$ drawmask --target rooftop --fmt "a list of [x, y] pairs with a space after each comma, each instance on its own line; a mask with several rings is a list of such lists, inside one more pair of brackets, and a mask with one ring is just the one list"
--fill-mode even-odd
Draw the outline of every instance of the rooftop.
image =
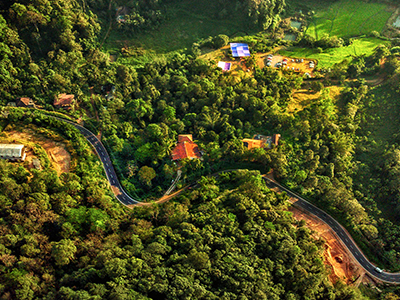
[[195, 159], [195, 158], [199, 159], [201, 158], [201, 154], [197, 144], [193, 142], [192, 137], [192, 135], [188, 134], [190, 135], [179, 135], [178, 138], [178, 142], [176, 146], [172, 151], [172, 160], [179, 160], [187, 158], [191, 159]]
[[23, 97], [19, 98], [19, 101], [25, 105], [26, 106], [30, 106], [34, 105], [34, 103], [32, 99], [28, 97]]
[[0, 144], [0, 148], [3, 149], [15, 149], [22, 150], [24, 146], [25, 145], [19, 144]]
[[248, 44], [242, 43], [230, 43], [230, 47], [232, 52], [232, 56], [235, 57], [245, 57], [250, 56], [250, 52], [249, 49]]
[[73, 94], [69, 94], [63, 93], [61, 94], [59, 94], [55, 99], [53, 104], [55, 105], [53, 106], [71, 106], [74, 99], [74, 95]]
[[265, 146], [265, 142], [263, 140], [253, 139], [243, 139], [242, 141], [245, 147], [250, 150], [250, 149], [257, 148], [263, 148]]
[[224, 71], [229, 71], [231, 68], [231, 63], [227, 62], [219, 61], [218, 63], [218, 67], [222, 69]]
[[278, 146], [279, 140], [281, 136], [280, 134], [274, 134], [271, 136], [266, 136], [258, 134], [254, 135], [253, 139], [243, 139], [242, 141], [245, 147], [249, 150], [253, 149], [254, 148], [265, 148], [270, 149], [274, 146], [272, 145]]

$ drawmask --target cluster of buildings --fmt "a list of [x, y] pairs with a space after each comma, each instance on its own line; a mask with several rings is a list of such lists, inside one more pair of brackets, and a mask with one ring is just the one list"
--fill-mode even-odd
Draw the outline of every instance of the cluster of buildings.
[[[73, 94], [60, 93], [55, 96], [53, 101], [53, 105], [55, 108], [67, 110], [67, 111], [74, 110], [76, 106], [76, 102], [75, 95]], [[37, 106], [35, 102], [31, 98], [27, 97], [21, 97], [17, 98], [15, 102], [8, 103], [8, 106], [20, 107], [29, 108], [36, 108]], [[101, 87], [101, 93], [108, 102], [114, 98], [114, 94], [116, 89], [114, 85], [108, 84]]]
[[[75, 106], [76, 101], [75, 100], [75, 96], [72, 94], [61, 93], [61, 94], [56, 95], [53, 102], [53, 106], [56, 108], [61, 108], [67, 110], [72, 110]], [[27, 97], [19, 97], [21, 98], [17, 98], [15, 102], [8, 103], [8, 106], [20, 107], [29, 108], [36, 108], [37, 106], [35, 102], [31, 98]]]
[[[178, 141], [175, 147], [172, 151], [172, 161], [178, 161], [184, 159], [201, 159], [203, 154], [196, 143], [194, 143], [193, 138], [191, 134], [187, 134], [178, 136]], [[244, 147], [249, 150], [256, 148], [272, 149], [278, 145], [281, 134], [274, 134], [271, 136], [266, 136], [258, 134], [251, 139], [246, 139], [248, 138], [242, 140]]]
[[[238, 58], [249, 57], [251, 56], [248, 44], [244, 43], [230, 43], [230, 48], [232, 55], [233, 58]], [[221, 61], [219, 62], [218, 63], [218, 67], [222, 69], [224, 71], [230, 71], [233, 63]]]
[[[21, 144], [0, 144], [0, 159], [5, 159], [11, 161], [24, 161], [26, 158], [26, 147]], [[70, 94], [63, 93], [55, 96], [54, 102], [53, 103], [54, 107], [69, 110], [73, 109], [75, 104], [75, 99], [74, 95]], [[17, 98], [15, 102], [8, 103], [8, 107], [9, 106], [28, 108], [36, 108], [37, 106], [32, 98], [26, 97]], [[34, 167], [38, 167], [34, 165], [39, 163], [33, 160]]]
[[[196, 143], [193, 140], [192, 134], [182, 134], [178, 136], [178, 141], [175, 147], [172, 151], [172, 160], [177, 161], [185, 159], [201, 159], [203, 154]], [[275, 134], [271, 136], [266, 136], [257, 134], [251, 139], [244, 139], [242, 140], [244, 147], [250, 150], [256, 148], [261, 148], [270, 149], [278, 145], [280, 134]], [[13, 161], [24, 161], [26, 156], [24, 145], [16, 144], [0, 144], [0, 159], [5, 159]], [[73, 94], [60, 93], [56, 96], [53, 103], [54, 107], [69, 110], [73, 109], [75, 105], [75, 98]], [[36, 105], [32, 99], [28, 97], [22, 97], [17, 99], [13, 106], [31, 108], [36, 108]], [[113, 98], [115, 90], [114, 86], [111, 85], [102, 87], [102, 92], [108, 101]]]

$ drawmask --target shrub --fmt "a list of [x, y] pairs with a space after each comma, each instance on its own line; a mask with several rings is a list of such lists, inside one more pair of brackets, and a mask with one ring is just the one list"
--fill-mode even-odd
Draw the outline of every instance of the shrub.
[[396, 47], [392, 47], [390, 51], [392, 54], [396, 54], [400, 53], [400, 46], [394, 46]]
[[221, 34], [215, 37], [214, 36], [213, 43], [215, 48], [220, 48], [226, 46], [229, 42], [229, 37], [225, 35]]
[[376, 31], [372, 31], [370, 35], [373, 37], [380, 37], [380, 33]]

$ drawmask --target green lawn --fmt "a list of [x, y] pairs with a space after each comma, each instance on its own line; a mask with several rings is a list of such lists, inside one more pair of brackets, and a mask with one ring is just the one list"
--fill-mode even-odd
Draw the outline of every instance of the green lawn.
[[372, 31], [381, 32], [392, 12], [388, 9], [388, 5], [381, 3], [369, 3], [359, 0], [339, 0], [323, 7], [319, 6], [315, 9], [316, 13], [313, 20], [309, 25], [306, 33], [318, 39], [324, 34], [335, 35], [339, 37], [349, 37], [358, 36], [364, 34], [368, 34]]
[[381, 44], [388, 43], [385, 41], [383, 41], [378, 38], [362, 38], [354, 41], [352, 45], [344, 47], [328, 49], [322, 53], [318, 53], [317, 49], [303, 48], [294, 47], [288, 48], [284, 50], [279, 51], [279, 54], [295, 58], [307, 58], [316, 59], [318, 62], [318, 67], [327, 68], [346, 59], [351, 60], [353, 56], [358, 56], [363, 54], [367, 55], [371, 55], [376, 47]]
[[158, 29], [145, 33], [128, 36], [121, 33], [120, 31], [113, 29], [105, 43], [104, 48], [109, 51], [116, 51], [122, 45], [136, 45], [144, 48], [154, 50], [157, 54], [171, 52], [186, 48], [191, 48], [192, 44], [200, 39], [220, 34], [224, 34], [231, 36], [239, 32], [243, 34], [243, 30], [247, 31], [249, 27], [246, 23], [246, 19], [235, 16], [228, 16], [222, 20], [214, 18], [213, 14], [210, 10], [206, 0], [184, 0], [176, 4], [168, 5], [166, 9], [167, 20], [164, 21]]

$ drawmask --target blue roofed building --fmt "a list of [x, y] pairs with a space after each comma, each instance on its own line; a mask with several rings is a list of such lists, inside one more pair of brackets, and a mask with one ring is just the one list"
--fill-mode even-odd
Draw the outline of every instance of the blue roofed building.
[[248, 45], [244, 43], [230, 43], [232, 54], [233, 57], [249, 57], [250, 55], [250, 53]]

